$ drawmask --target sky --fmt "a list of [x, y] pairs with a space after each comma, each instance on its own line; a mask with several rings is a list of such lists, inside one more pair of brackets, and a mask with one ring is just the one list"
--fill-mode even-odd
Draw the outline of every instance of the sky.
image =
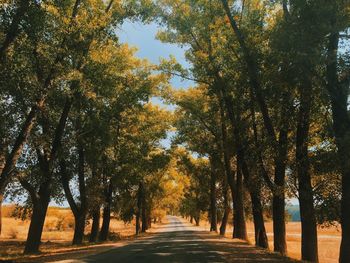
[[[177, 62], [181, 64], [184, 68], [189, 68], [190, 66], [186, 60], [184, 54], [186, 50], [174, 44], [163, 43], [156, 39], [156, 35], [160, 28], [156, 23], [151, 23], [146, 25], [139, 22], [125, 22], [122, 26], [118, 33], [120, 42], [127, 43], [131, 46], [136, 47], [138, 50], [136, 56], [144, 59], [144, 58], [155, 64], [159, 64], [160, 58], [169, 58], [171, 54], [176, 58]], [[178, 77], [173, 77], [170, 84], [175, 88], [186, 88], [195, 84], [192, 81], [184, 80]], [[164, 147], [169, 148], [171, 143], [171, 137], [174, 136], [174, 132], [168, 132], [168, 138], [161, 141], [161, 143]], [[168, 109], [173, 110], [173, 106], [164, 104], [160, 98], [152, 98], [152, 102]]]
[[[136, 56], [147, 59], [151, 62], [155, 64], [159, 63], [160, 58], [169, 58], [170, 55], [173, 55], [179, 63], [183, 65], [183, 67], [187, 68], [191, 65], [185, 60], [185, 54], [184, 56], [185, 49], [173, 44], [162, 43], [162, 42], [156, 39], [156, 34], [160, 29], [158, 25], [154, 23], [149, 24], [145, 25], [139, 22], [131, 23], [126, 21], [122, 26], [118, 34], [121, 42], [126, 43], [137, 48], [138, 50]], [[189, 86], [193, 85], [193, 82], [186, 80], [182, 80], [178, 77], [173, 77], [171, 84], [176, 88], [185, 88]]]

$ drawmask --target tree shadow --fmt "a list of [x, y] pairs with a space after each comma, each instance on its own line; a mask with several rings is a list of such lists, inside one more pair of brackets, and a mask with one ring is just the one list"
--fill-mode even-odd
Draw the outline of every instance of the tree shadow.
[[[102, 262], [106, 263], [113, 262], [119, 262], [123, 263], [132, 262], [139, 262], [143, 263], [152, 262], [199, 262], [243, 262], [250, 263], [265, 262], [269, 263], [284, 262], [295, 262], [283, 257], [255, 247], [241, 241], [229, 240], [219, 236], [203, 231], [173, 231], [154, 234], [150, 237], [138, 240], [130, 244], [80, 261], [81, 263]], [[177, 223], [171, 223], [168, 227], [170, 229], [176, 225], [181, 225]]]

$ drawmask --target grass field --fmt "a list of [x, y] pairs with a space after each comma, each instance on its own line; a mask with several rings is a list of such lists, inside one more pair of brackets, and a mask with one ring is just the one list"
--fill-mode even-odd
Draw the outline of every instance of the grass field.
[[[318, 241], [319, 255], [320, 263], [334, 263], [338, 262], [340, 242], [341, 241], [340, 237], [341, 237], [340, 231], [335, 227], [328, 228], [318, 228]], [[301, 226], [300, 222], [290, 222], [286, 224], [287, 234], [287, 242], [288, 256], [292, 258], [299, 259], [301, 258]], [[265, 226], [267, 230], [269, 242], [269, 246], [270, 250], [273, 250], [273, 231], [272, 222], [266, 222]], [[252, 222], [248, 222], [247, 227], [249, 242], [254, 245], [254, 226]], [[228, 227], [226, 234], [227, 238], [232, 236], [232, 227]], [[203, 221], [202, 225], [209, 229], [209, 223]]]
[[[44, 253], [56, 252], [61, 250], [63, 251], [70, 247], [74, 230], [74, 217], [69, 209], [54, 208], [50, 207], [45, 222], [42, 238], [42, 242], [41, 251]], [[3, 224], [2, 233], [0, 239], [0, 259], [4, 259], [22, 254], [30, 221], [13, 218], [11, 214], [14, 208], [3, 206]], [[134, 224], [125, 224], [121, 221], [112, 218], [110, 226], [111, 236], [114, 241], [128, 238], [134, 235], [135, 231], [135, 227]], [[91, 225], [92, 224], [88, 222], [85, 233], [89, 233]]]

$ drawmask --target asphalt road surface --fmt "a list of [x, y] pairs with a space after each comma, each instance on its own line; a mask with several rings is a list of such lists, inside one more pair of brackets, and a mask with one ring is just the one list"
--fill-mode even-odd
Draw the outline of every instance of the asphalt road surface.
[[146, 263], [150, 262], [154, 263], [171, 262], [188, 263], [196, 262], [200, 263], [209, 262], [247, 262], [251, 263], [264, 262], [270, 263], [295, 262], [256, 248], [243, 242], [220, 237], [219, 235], [207, 232], [191, 225], [176, 217], [168, 216], [169, 224], [159, 227], [157, 233], [134, 241], [129, 243], [124, 246], [113, 249], [103, 253], [76, 260], [69, 260], [59, 261], [62, 263], [93, 263], [97, 262], [106, 263]]

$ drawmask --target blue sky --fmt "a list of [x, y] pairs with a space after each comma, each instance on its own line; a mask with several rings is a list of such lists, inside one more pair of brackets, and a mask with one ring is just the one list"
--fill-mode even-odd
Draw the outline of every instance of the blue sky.
[[[170, 55], [173, 55], [177, 60], [180, 63], [187, 68], [191, 65], [186, 61], [184, 55], [185, 49], [173, 44], [162, 43], [162, 42], [156, 39], [156, 34], [160, 28], [157, 24], [153, 23], [145, 25], [139, 22], [131, 23], [126, 21], [121, 28], [118, 33], [121, 42], [127, 43], [131, 46], [137, 47], [138, 51], [136, 55], [141, 58], [145, 58], [155, 64], [158, 64], [160, 58], [169, 58]], [[193, 85], [193, 82], [185, 80], [184, 81], [177, 77], [174, 77], [171, 83], [174, 87], [179, 88], [184, 88]]]
[[[118, 33], [121, 42], [126, 43], [138, 49], [136, 56], [147, 59], [154, 64], [158, 64], [161, 58], [169, 58], [170, 55], [174, 56], [179, 63], [180, 63], [186, 68], [191, 67], [185, 59], [185, 54], [184, 56], [185, 49], [173, 44], [162, 43], [162, 42], [156, 39], [156, 34], [160, 29], [158, 25], [154, 23], [148, 24], [143, 24], [139, 22], [131, 23], [126, 21], [121, 28]], [[173, 77], [171, 81], [171, 85], [176, 88], [185, 88], [195, 84], [192, 82], [187, 80], [183, 80], [178, 77]], [[168, 138], [161, 142], [164, 147], [169, 148], [171, 142], [170, 140], [174, 133], [175, 132], [168, 132]], [[165, 104], [158, 98], [153, 98], [152, 102], [172, 110], [174, 107]]]

